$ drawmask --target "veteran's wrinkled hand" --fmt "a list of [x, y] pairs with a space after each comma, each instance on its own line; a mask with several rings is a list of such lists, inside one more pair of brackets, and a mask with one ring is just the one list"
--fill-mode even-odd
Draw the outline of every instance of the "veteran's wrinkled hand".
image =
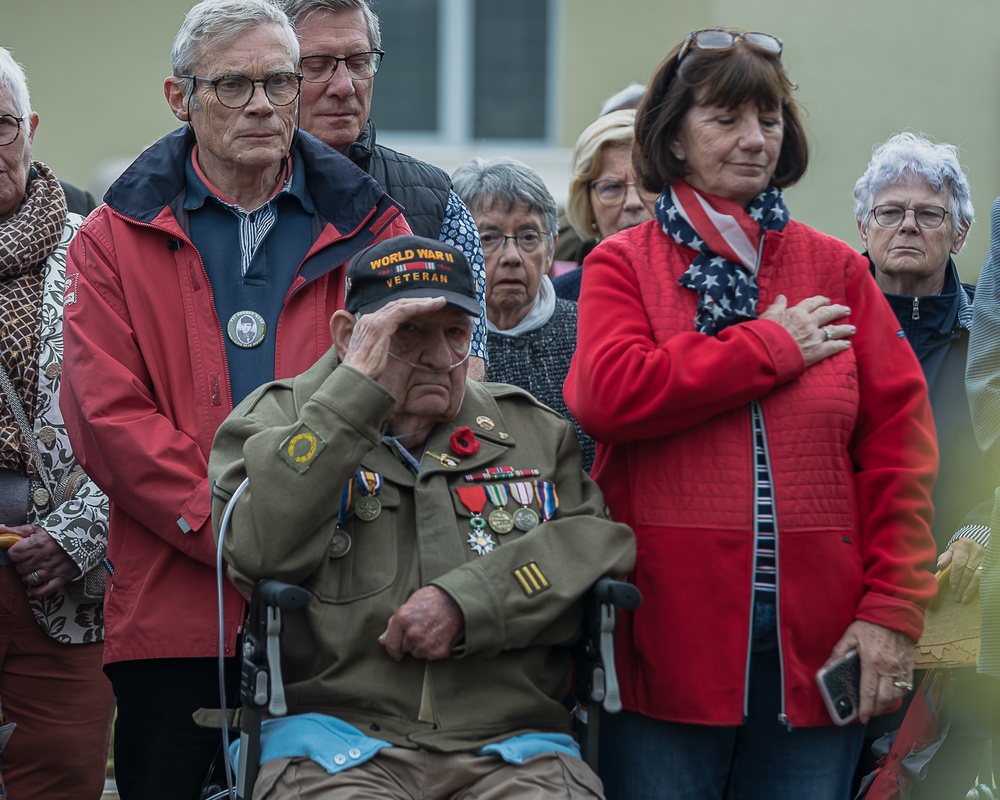
[[393, 659], [399, 661], [407, 654], [426, 660], [439, 660], [447, 657], [464, 632], [464, 615], [455, 600], [443, 590], [435, 586], [425, 586], [413, 593], [407, 601], [393, 614], [379, 640]]
[[[354, 323], [350, 341], [340, 362], [378, 381], [385, 369], [389, 357], [390, 341], [401, 325], [418, 316], [443, 309], [448, 304], [444, 297], [430, 298], [404, 298], [392, 301], [380, 309], [364, 315]], [[349, 313], [338, 310], [337, 315]]]

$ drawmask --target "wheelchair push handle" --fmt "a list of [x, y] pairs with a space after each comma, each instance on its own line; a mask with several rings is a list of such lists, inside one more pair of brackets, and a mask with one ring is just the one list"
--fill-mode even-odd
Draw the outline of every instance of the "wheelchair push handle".
[[601, 604], [608, 604], [627, 611], [634, 611], [641, 604], [641, 594], [638, 588], [630, 583], [616, 580], [610, 577], [606, 576], [598, 580], [592, 591], [597, 602]]

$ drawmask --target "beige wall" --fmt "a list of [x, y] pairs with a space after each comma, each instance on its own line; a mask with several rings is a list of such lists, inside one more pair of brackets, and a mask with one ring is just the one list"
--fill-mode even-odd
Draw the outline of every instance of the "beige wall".
[[[995, 39], [1000, 27], [1000, 3], [995, 0], [910, 0], [903, 4], [886, 0], [614, 0], [560, 0], [561, 38], [559, 45], [562, 85], [558, 102], [558, 145], [569, 148], [608, 95], [632, 81], [645, 82], [666, 52], [692, 29], [728, 24], [772, 32], [785, 40], [785, 63], [797, 83], [812, 146], [812, 163], [804, 180], [787, 194], [794, 217], [859, 245], [850, 202], [853, 183], [864, 167], [875, 143], [906, 127], [958, 145], [971, 178], [978, 220], [958, 261], [965, 278], [977, 276], [987, 249], [990, 203], [1000, 192], [1000, 50]], [[163, 99], [161, 84], [169, 69], [169, 46], [191, 0], [33, 0], [24, 3], [7, 0], [0, 39], [28, 69], [34, 107], [43, 116], [33, 152], [69, 181], [88, 186], [96, 166], [106, 159], [132, 156], [175, 125]]]
[[31, 0], [25, 3], [6, 0], [0, 27], [0, 40], [26, 68], [34, 108], [41, 116], [32, 156], [49, 164], [60, 177], [82, 186], [89, 186], [92, 170], [104, 160], [133, 155], [177, 125], [163, 98], [162, 79], [169, 74], [169, 49], [190, 2], [186, 0]]
[[971, 182], [977, 217], [966, 246], [956, 260], [965, 279], [976, 279], [988, 247], [990, 206], [1000, 191], [1000, 51], [995, 38], [1000, 28], [1000, 3], [995, 0], [911, 0], [902, 4], [888, 0], [668, 0], [565, 0], [565, 81], [562, 143], [568, 145], [597, 112], [603, 99], [632, 80], [644, 82], [670, 48], [692, 30], [724, 24], [773, 33], [785, 41], [784, 62], [796, 83], [812, 148], [810, 168], [801, 183], [787, 193], [792, 216], [860, 247], [852, 206], [853, 184], [867, 164], [873, 145], [902, 129], [920, 130], [936, 140], [958, 145]]

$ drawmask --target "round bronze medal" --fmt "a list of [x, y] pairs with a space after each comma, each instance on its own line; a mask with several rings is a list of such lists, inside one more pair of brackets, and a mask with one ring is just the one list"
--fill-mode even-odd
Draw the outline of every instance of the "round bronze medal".
[[262, 316], [253, 311], [244, 310], [237, 312], [230, 317], [226, 329], [229, 340], [238, 347], [246, 349], [258, 347], [265, 339], [267, 326]]
[[527, 532], [539, 524], [539, 518], [537, 513], [530, 507], [524, 506], [516, 510], [513, 514], [513, 523], [515, 527], [522, 531]]
[[350, 551], [352, 543], [350, 535], [341, 528], [336, 529], [331, 538], [329, 553], [331, 558], [339, 558], [344, 556]]
[[510, 532], [514, 526], [514, 518], [511, 513], [502, 508], [497, 508], [488, 514], [488, 522], [491, 529], [499, 534], [505, 534]]
[[367, 495], [357, 501], [355, 507], [355, 512], [358, 518], [365, 521], [372, 521], [379, 516], [381, 509], [381, 504], [375, 496]]

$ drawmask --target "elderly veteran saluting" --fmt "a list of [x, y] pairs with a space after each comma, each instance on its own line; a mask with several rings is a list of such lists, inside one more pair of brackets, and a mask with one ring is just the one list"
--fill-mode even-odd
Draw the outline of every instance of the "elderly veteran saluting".
[[[213, 435], [234, 405], [262, 383], [303, 371], [330, 347], [328, 319], [343, 304], [343, 268], [354, 255], [377, 240], [408, 231], [397, 206], [374, 181], [333, 150], [295, 128], [299, 87], [297, 38], [282, 10], [266, 0], [205, 0], [190, 11], [173, 42], [172, 70], [163, 87], [170, 109], [184, 126], [149, 147], [109, 189], [103, 205], [82, 227], [69, 253], [63, 407], [70, 437], [81, 463], [110, 499], [109, 590], [107, 595], [105, 664], [118, 701], [115, 746], [116, 781], [122, 798], [197, 798], [218, 744], [217, 731], [197, 728], [190, 716], [198, 707], [218, 705], [216, 594], [207, 463]], [[237, 633], [242, 621], [241, 598], [227, 585], [224, 643], [231, 697], [238, 680]]]
[[[226, 502], [246, 478], [251, 488], [236, 499], [224, 550], [233, 580], [244, 589], [266, 575], [302, 585], [315, 595], [304, 613], [286, 616], [283, 665], [291, 716], [265, 722], [256, 798], [368, 796], [410, 798], [430, 783], [422, 797], [533, 798], [602, 798], [601, 783], [579, 758], [562, 702], [570, 679], [570, 646], [580, 634], [580, 597], [600, 575], [627, 570], [635, 558], [631, 530], [606, 518], [600, 493], [583, 471], [572, 424], [516, 387], [467, 381], [472, 326], [479, 310], [472, 273], [460, 250], [430, 239], [403, 237], [375, 245], [350, 263], [345, 311], [337, 311], [329, 322], [335, 347], [299, 378], [269, 384], [248, 397], [219, 428], [210, 461], [216, 534]], [[330, 753], [356, 754], [340, 765]]]

